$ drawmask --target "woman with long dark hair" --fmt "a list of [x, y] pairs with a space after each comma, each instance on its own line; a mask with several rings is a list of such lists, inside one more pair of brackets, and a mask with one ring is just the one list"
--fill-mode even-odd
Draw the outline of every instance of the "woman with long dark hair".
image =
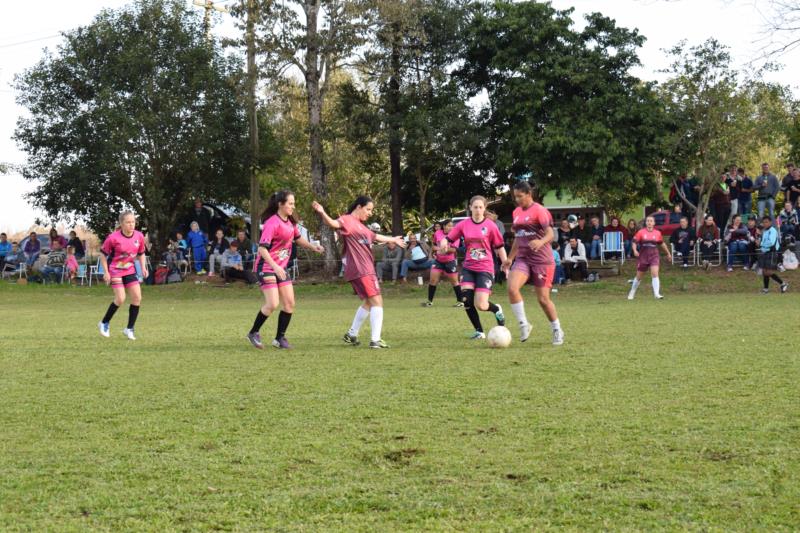
[[381, 339], [383, 316], [382, 299], [379, 280], [376, 274], [371, 246], [375, 241], [383, 243], [393, 242], [404, 249], [406, 244], [402, 236], [393, 237], [377, 234], [368, 228], [364, 223], [371, 217], [374, 206], [372, 199], [367, 196], [359, 196], [352, 203], [345, 214], [336, 219], [331, 218], [320, 204], [314, 200], [312, 207], [320, 216], [325, 224], [338, 232], [344, 244], [344, 255], [346, 262], [344, 273], [345, 279], [350, 282], [362, 303], [357, 310], [350, 329], [343, 337], [344, 342], [351, 345], [359, 345], [358, 333], [366, 318], [370, 317], [371, 337], [369, 347], [378, 349], [390, 347]]
[[254, 347], [262, 349], [263, 345], [260, 335], [260, 328], [280, 303], [282, 307], [278, 320], [276, 335], [271, 344], [280, 350], [292, 348], [285, 337], [295, 306], [295, 300], [292, 282], [286, 271], [291, 254], [293, 243], [319, 253], [324, 251], [323, 247], [317, 244], [312, 244], [300, 234], [295, 215], [295, 196], [291, 191], [282, 190], [272, 194], [260, 220], [263, 222], [260, 241], [254, 266], [264, 297], [264, 302], [247, 337]]

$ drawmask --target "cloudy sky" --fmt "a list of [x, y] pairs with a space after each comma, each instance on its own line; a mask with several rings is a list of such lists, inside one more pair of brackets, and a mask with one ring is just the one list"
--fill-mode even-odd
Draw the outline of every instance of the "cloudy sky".
[[[659, 79], [662, 75], [657, 72], [668, 65], [662, 49], [670, 47], [683, 38], [696, 45], [712, 36], [729, 46], [736, 63], [743, 68], [756, 57], [764, 39], [772, 35], [766, 28], [767, 0], [553, 0], [551, 4], [560, 9], [575, 7], [574, 19], [579, 23], [585, 13], [599, 11], [615, 19], [620, 26], [637, 28], [648, 39], [640, 54], [643, 66], [636, 74], [643, 79]], [[14, 75], [33, 65], [41, 58], [43, 47], [53, 49], [59, 42], [59, 32], [90, 23], [94, 15], [103, 8], [117, 8], [126, 4], [129, 0], [83, 0], [71, 2], [60, 0], [41, 0], [34, 2], [2, 2], [0, 21], [0, 162], [22, 164], [26, 158], [11, 139], [17, 119], [25, 112], [15, 102], [15, 95], [11, 85]], [[17, 175], [0, 176], [0, 231], [18, 231], [29, 228], [37, 214], [22, 197], [34, 187]], [[800, 80], [795, 73], [800, 72], [800, 49], [781, 57], [782, 72], [773, 74], [773, 79], [792, 86], [796, 94], [800, 95]], [[215, 31], [228, 34], [233, 30], [219, 15]]]

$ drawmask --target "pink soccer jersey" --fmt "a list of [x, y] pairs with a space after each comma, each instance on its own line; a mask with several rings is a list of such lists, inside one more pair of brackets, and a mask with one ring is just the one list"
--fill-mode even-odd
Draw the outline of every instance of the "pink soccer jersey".
[[648, 232], [647, 228], [643, 228], [638, 231], [634, 237], [634, 241], [636, 241], [640, 249], [651, 248], [658, 248], [663, 242], [663, 238], [660, 230], [654, 229]]
[[526, 209], [517, 206], [513, 213], [512, 230], [517, 241], [517, 257], [531, 264], [546, 265], [554, 264], [552, 249], [549, 243], [535, 251], [530, 248], [530, 241], [543, 238], [548, 227], [552, 226], [552, 217], [549, 211], [539, 203], [534, 203]]
[[[274, 262], [284, 269], [287, 267], [291, 256], [292, 244], [294, 240], [300, 238], [300, 230], [290, 219], [284, 220], [276, 214], [268, 219], [263, 225], [260, 240], [260, 245], [266, 248]], [[259, 256], [259, 258], [254, 265], [255, 272], [273, 272], [272, 268], [268, 262]]]
[[448, 240], [452, 243], [458, 243], [459, 239], [463, 236], [466, 247], [465, 259], [463, 264], [464, 268], [477, 272], [483, 272], [494, 273], [493, 249], [503, 247], [503, 239], [495, 223], [487, 218], [479, 223], [474, 222], [472, 218], [467, 218], [456, 225], [447, 236]]
[[341, 226], [338, 232], [343, 239], [346, 262], [344, 276], [346, 281], [350, 281], [364, 277], [376, 275], [371, 247], [376, 237], [376, 233], [372, 231], [364, 224], [352, 215], [346, 213], [337, 219]]
[[[435, 259], [441, 263], [447, 263], [455, 260], [455, 252], [450, 252], [445, 254], [437, 253]], [[443, 230], [437, 230], [434, 235], [434, 243], [438, 246], [441, 241], [447, 237], [447, 236]]]
[[100, 250], [106, 255], [109, 269], [109, 275], [113, 277], [120, 277], [135, 274], [136, 272], [134, 263], [137, 259], [137, 256], [143, 254], [145, 250], [144, 235], [135, 229], [131, 236], [125, 236], [120, 230], [116, 230], [106, 238]]

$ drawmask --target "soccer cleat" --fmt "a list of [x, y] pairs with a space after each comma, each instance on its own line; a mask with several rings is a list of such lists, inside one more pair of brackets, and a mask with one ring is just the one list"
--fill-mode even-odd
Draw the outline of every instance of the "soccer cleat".
[[101, 335], [107, 338], [110, 337], [110, 327], [109, 323], [99, 322], [98, 325], [99, 331]]
[[382, 340], [375, 341], [371, 341], [369, 344], [369, 348], [376, 349], [386, 349], [391, 347], [387, 344], [381, 339]]
[[704, 269], [707, 270], [709, 270], [710, 266], [710, 262], [706, 260], [704, 260], [702, 264]]
[[685, 262], [682, 266], [683, 269], [688, 269], [689, 267], [690, 266], [686, 263]]
[[664, 299], [664, 296], [660, 294], [654, 295], [655, 299], [660, 300]]
[[281, 339], [274, 339], [272, 342], [272, 346], [279, 349], [291, 349], [292, 347], [288, 342], [286, 338], [284, 337], [279, 338]]
[[532, 330], [532, 325], [529, 323], [520, 323], [520, 342], [525, 342], [529, 337]]
[[206, 274], [206, 270], [205, 269], [201, 269], [201, 270], [197, 272], [197, 275], [204, 275]]
[[749, 266], [748, 265], [744, 265], [743, 268], [744, 271], [748, 271], [749, 270]]
[[263, 344], [259, 332], [252, 333], [248, 333], [247, 338], [254, 347], [258, 349], [263, 349]]
[[726, 271], [729, 272], [733, 272], [733, 268], [731, 267], [727, 267]]
[[634, 300], [635, 296], [635, 291], [630, 291], [628, 294], [627, 299], [630, 300]]
[[778, 264], [778, 266], [777, 267], [779, 272], [785, 272], [786, 269], [785, 268], [783, 265], [784, 264]]
[[486, 337], [485, 333], [481, 331], [476, 331], [469, 336], [469, 340], [474, 340], [485, 339]]
[[789, 286], [788, 282], [783, 282], [780, 286], [780, 292], [782, 293], [786, 293], [788, 290]]
[[459, 301], [460, 302], [456, 302], [453, 307], [458, 308], [462, 308], [464, 307], [464, 303]]
[[564, 334], [563, 330], [559, 329], [553, 331], [552, 344], [555, 345], [562, 345], [564, 342]]
[[347, 344], [354, 346], [358, 346], [360, 343], [357, 336], [353, 336], [348, 333], [350, 332], [346, 333], [345, 333], [343, 337], [343, 341]]
[[122, 332], [129, 340], [136, 340], [135, 336], [134, 335], [134, 330], [129, 328], [125, 328]]
[[767, 288], [762, 288], [761, 291], [762, 294], [767, 294], [769, 293], [769, 289]]
[[432, 307], [433, 305], [434, 304], [430, 301], [426, 301], [421, 304], [424, 307]]
[[558, 293], [558, 288], [554, 287], [552, 288], [551, 289], [551, 293]]
[[503, 313], [502, 307], [498, 304], [497, 306], [498, 308], [497, 312], [494, 314], [497, 322], [498, 326], [505, 326], [505, 317]]

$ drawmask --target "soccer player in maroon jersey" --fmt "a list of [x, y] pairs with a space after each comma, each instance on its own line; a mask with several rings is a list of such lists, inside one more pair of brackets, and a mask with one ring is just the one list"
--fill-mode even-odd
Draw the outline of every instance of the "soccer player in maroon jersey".
[[661, 232], [655, 228], [655, 218], [648, 215], [645, 222], [645, 228], [640, 229], [632, 239], [632, 249], [634, 257], [638, 257], [637, 272], [628, 295], [628, 300], [633, 300], [637, 290], [645, 273], [649, 270], [651, 275], [653, 292], [656, 299], [663, 299], [660, 290], [659, 270], [660, 262], [659, 247], [665, 251], [668, 261], [672, 260], [671, 254], [663, 240]]

